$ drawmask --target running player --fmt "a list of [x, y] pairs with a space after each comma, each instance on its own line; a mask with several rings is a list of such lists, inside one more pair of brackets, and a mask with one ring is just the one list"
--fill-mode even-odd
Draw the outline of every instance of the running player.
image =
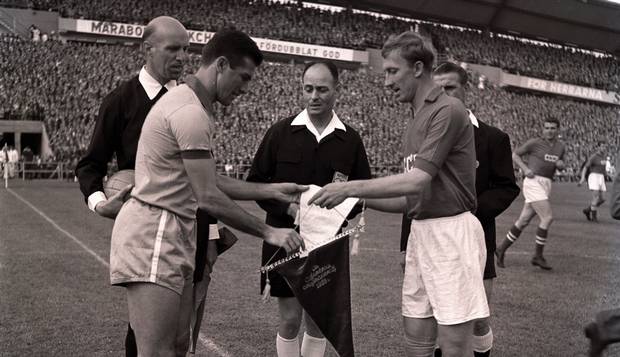
[[597, 212], [598, 207], [605, 202], [603, 195], [606, 190], [605, 179], [605, 172], [607, 161], [605, 158], [606, 143], [603, 141], [598, 141], [596, 152], [588, 159], [581, 173], [580, 185], [584, 183], [587, 175], [588, 188], [592, 191], [592, 199], [589, 206], [583, 209], [584, 214], [588, 220], [596, 222], [598, 221]]
[[[531, 139], [515, 150], [512, 157], [514, 162], [520, 167], [524, 174], [523, 191], [525, 202], [519, 218], [511, 228], [502, 242], [496, 249], [497, 263], [500, 268], [505, 268], [504, 259], [506, 250], [518, 239], [524, 229], [530, 222], [534, 216], [538, 215], [540, 222], [536, 232], [536, 243], [535, 254], [531, 261], [532, 264], [546, 270], [552, 269], [544, 257], [543, 253], [548, 235], [548, 230], [553, 220], [551, 205], [549, 199], [553, 179], [556, 169], [564, 169], [563, 157], [565, 152], [565, 145], [558, 139], [559, 121], [555, 118], [546, 118], [543, 123], [542, 137]], [[521, 158], [528, 154], [528, 161], [527, 165]]]

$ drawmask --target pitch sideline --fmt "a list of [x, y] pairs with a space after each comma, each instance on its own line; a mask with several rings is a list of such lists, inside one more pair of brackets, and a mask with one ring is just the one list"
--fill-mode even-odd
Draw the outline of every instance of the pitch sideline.
[[[61, 227], [53, 220], [31, 203], [10, 188], [6, 188], [6, 190], [38, 214], [55, 228], [66, 236], [72, 240], [93, 257], [105, 267], [109, 268], [109, 263], [76, 237]], [[199, 336], [199, 340], [203, 345], [204, 347], [222, 357], [231, 357], [231, 354], [218, 345], [213, 341], [200, 332]]]

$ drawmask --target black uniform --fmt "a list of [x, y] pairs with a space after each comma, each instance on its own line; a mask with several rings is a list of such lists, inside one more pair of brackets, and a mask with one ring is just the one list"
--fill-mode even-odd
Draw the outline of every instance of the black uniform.
[[[342, 179], [355, 180], [370, 178], [370, 168], [363, 143], [358, 133], [345, 123], [346, 131], [337, 129], [325, 137], [318, 143], [315, 136], [304, 126], [291, 125], [295, 116], [276, 122], [266, 134], [254, 158], [248, 181], [269, 183], [292, 182], [305, 185], [314, 184], [320, 186]], [[266, 221], [268, 225], [280, 228], [294, 228], [294, 219], [286, 213], [289, 204], [270, 200], [257, 202], [267, 213]], [[269, 275], [272, 296], [283, 297], [294, 297], [293, 293], [280, 275], [272, 271]], [[286, 257], [285, 251], [267, 243], [263, 243], [262, 265]], [[261, 273], [261, 292], [265, 285], [265, 276]]]
[[[107, 174], [108, 164], [115, 153], [119, 170], [135, 169], [136, 152], [142, 127], [146, 117], [153, 106], [167, 90], [163, 86], [158, 95], [151, 100], [139, 80], [139, 76], [135, 76], [120, 85], [105, 97], [100, 107], [97, 120], [88, 150], [83, 158], [78, 162], [75, 172], [79, 182], [81, 190], [87, 200], [90, 195], [98, 191], [103, 191], [103, 179]], [[197, 251], [194, 281], [201, 281], [206, 261], [206, 251], [208, 239], [209, 225], [218, 222], [207, 214], [199, 210], [197, 214]], [[138, 356], [133, 332], [129, 326], [126, 341], [126, 356]]]
[[[478, 120], [478, 127], [474, 126], [476, 153], [476, 157], [478, 165], [476, 172], [476, 181], [477, 207], [475, 214], [484, 229], [487, 256], [483, 279], [489, 279], [496, 277], [494, 254], [496, 247], [496, 233], [495, 218], [508, 208], [513, 201], [519, 194], [520, 190], [516, 183], [512, 162], [512, 155], [509, 136], [502, 131]], [[411, 221], [407, 217], [403, 217], [401, 236], [401, 252], [406, 250]]]

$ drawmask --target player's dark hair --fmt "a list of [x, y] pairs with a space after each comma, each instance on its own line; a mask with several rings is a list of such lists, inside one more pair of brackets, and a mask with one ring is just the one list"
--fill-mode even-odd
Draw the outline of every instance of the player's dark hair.
[[229, 61], [231, 68], [235, 68], [243, 63], [244, 58], [250, 58], [256, 66], [261, 64], [263, 60], [263, 55], [257, 45], [248, 35], [241, 31], [232, 29], [225, 29], [217, 32], [212, 37], [202, 49], [202, 56], [201, 63], [204, 65], [209, 65], [217, 58], [223, 56]]
[[316, 65], [323, 65], [328, 69], [332, 76], [335, 84], [339, 84], [339, 72], [337, 67], [333, 62], [329, 61], [311, 61], [306, 64], [302, 73], [302, 81], [308, 69]]
[[434, 75], [441, 75], [451, 73], [456, 73], [459, 77], [459, 81], [462, 86], [466, 86], [468, 82], [469, 77], [467, 71], [459, 65], [455, 63], [451, 62], [443, 62], [436, 67], [433, 72]]
[[386, 58], [391, 52], [396, 51], [407, 61], [411, 68], [417, 61], [421, 61], [424, 65], [425, 69], [430, 72], [433, 66], [435, 59], [435, 50], [430, 40], [416, 32], [408, 31], [397, 35], [391, 35], [386, 42], [385, 42], [381, 51], [383, 58]]
[[552, 123], [556, 124], [557, 128], [561, 127], [560, 126], [560, 123], [558, 119], [554, 117], [548, 117], [543, 121], [546, 123]]

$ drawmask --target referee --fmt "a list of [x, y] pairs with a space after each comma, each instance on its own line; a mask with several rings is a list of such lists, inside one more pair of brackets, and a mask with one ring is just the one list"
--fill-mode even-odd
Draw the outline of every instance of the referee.
[[[177, 85], [177, 80], [181, 75], [186, 62], [189, 43], [186, 30], [181, 23], [171, 17], [162, 16], [154, 19], [146, 26], [143, 37], [142, 49], [146, 59], [146, 63], [139, 73], [116, 88], [105, 97], [101, 106], [88, 150], [76, 167], [76, 175], [79, 181], [80, 188], [86, 199], [89, 209], [104, 217], [115, 218], [123, 203], [123, 198], [132, 188], [128, 187], [111, 197], [106, 197], [103, 191], [103, 179], [107, 172], [108, 164], [115, 153], [119, 170], [134, 169], [139, 136], [146, 116], [154, 104], [169, 90]], [[125, 342], [126, 356], [138, 356], [134, 333], [129, 324]]]

